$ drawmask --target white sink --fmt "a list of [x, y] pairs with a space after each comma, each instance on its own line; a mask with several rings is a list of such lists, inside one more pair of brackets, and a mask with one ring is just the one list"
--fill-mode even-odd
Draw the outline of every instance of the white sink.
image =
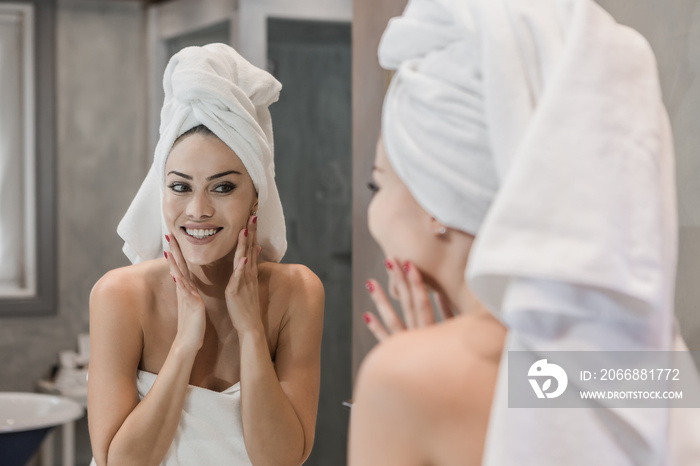
[[52, 395], [16, 392], [0, 392], [0, 433], [18, 432], [58, 426], [75, 420], [83, 416], [83, 408], [77, 402], [61, 397]]

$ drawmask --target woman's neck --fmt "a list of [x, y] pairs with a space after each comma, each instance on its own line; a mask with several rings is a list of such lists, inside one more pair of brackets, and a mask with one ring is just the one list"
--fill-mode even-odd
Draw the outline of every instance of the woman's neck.
[[213, 263], [205, 265], [188, 265], [192, 278], [193, 282], [197, 287], [204, 298], [207, 297], [211, 299], [224, 299], [224, 293], [233, 272], [233, 253], [228, 255]]

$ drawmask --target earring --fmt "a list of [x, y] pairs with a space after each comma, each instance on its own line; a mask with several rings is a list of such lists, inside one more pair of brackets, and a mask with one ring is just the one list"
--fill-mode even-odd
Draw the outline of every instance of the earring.
[[439, 236], [444, 236], [448, 230], [443, 226], [442, 225], [438, 231]]

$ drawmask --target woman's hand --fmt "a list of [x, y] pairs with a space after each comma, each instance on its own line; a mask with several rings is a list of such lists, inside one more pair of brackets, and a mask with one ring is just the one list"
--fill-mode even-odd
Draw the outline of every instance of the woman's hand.
[[164, 254], [168, 262], [171, 274], [176, 284], [178, 307], [178, 319], [177, 332], [174, 344], [188, 352], [198, 352], [202, 345], [206, 327], [206, 317], [205, 306], [197, 288], [192, 281], [189, 271], [176, 239], [172, 234], [165, 237], [169, 242], [171, 251]]
[[238, 333], [262, 329], [262, 322], [260, 314], [257, 259], [262, 248], [257, 246], [257, 215], [249, 218], [247, 227], [239, 233], [238, 243], [233, 262], [234, 270], [225, 291], [225, 298], [229, 314]]
[[[368, 327], [378, 340], [382, 341], [395, 333], [409, 329], [429, 326], [435, 323], [435, 317], [426, 286], [418, 269], [412, 264], [407, 262], [402, 266], [396, 261], [387, 258], [385, 262], [389, 277], [389, 287], [392, 297], [399, 300], [405, 322], [394, 309], [380, 285], [374, 280], [367, 280], [366, 285], [380, 317], [365, 312], [364, 317]], [[444, 319], [454, 316], [446, 297], [439, 293], [436, 293], [438, 308], [440, 313]]]

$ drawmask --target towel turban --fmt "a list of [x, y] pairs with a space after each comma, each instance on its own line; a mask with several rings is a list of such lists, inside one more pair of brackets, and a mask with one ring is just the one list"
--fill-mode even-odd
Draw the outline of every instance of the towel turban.
[[160, 137], [155, 150], [154, 161], [143, 183], [117, 229], [124, 242], [123, 251], [133, 263], [160, 257], [166, 246], [164, 236], [167, 232], [162, 211], [162, 202], [165, 180], [165, 163], [172, 147], [178, 137], [195, 126], [204, 125], [237, 154], [244, 165], [253, 182], [258, 195], [258, 243], [263, 246], [262, 259], [279, 262], [286, 251], [286, 237], [283, 210], [275, 182], [272, 124], [268, 107], [278, 99], [282, 85], [267, 72], [252, 65], [228, 45], [218, 44], [184, 48], [171, 58], [164, 73], [163, 83], [165, 98], [161, 114]]

